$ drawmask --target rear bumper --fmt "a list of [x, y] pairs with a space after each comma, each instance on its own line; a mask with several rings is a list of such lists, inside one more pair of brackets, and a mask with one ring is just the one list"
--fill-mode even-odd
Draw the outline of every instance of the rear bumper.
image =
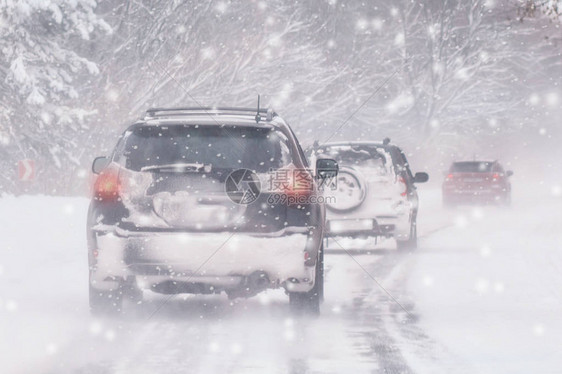
[[321, 235], [301, 228], [289, 229], [267, 235], [254, 236], [249, 234], [228, 232], [222, 233], [134, 232], [103, 229], [95, 230], [97, 255], [91, 268], [91, 284], [96, 289], [112, 289], [122, 280], [132, 276], [145, 288], [153, 288], [162, 283], [171, 281], [210, 286], [219, 291], [235, 289], [243, 286], [245, 280], [257, 272], [266, 273], [269, 282], [267, 286], [271, 288], [284, 287], [290, 291], [303, 292], [309, 291], [314, 285], [315, 263], [305, 262], [305, 252], [309, 252], [309, 256], [315, 262], [321, 242]]
[[330, 237], [335, 236], [393, 236], [401, 238], [403, 236], [409, 236], [410, 225], [408, 215], [397, 216], [380, 216], [372, 218], [338, 218], [334, 217], [326, 222], [327, 231], [325, 235]]
[[495, 188], [473, 190], [465, 189], [460, 189], [448, 188], [442, 190], [443, 198], [444, 202], [491, 202], [498, 201], [507, 196], [510, 193], [503, 189]]

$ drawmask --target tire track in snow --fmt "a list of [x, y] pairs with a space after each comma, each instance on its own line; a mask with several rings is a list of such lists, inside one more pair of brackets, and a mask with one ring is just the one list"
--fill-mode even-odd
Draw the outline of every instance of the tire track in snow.
[[[376, 358], [380, 366], [377, 372], [394, 374], [397, 373], [409, 374], [414, 372], [409, 366], [402, 354], [401, 349], [394, 339], [388, 332], [385, 326], [385, 318], [388, 318], [389, 314], [398, 313], [404, 314], [404, 311], [396, 304], [390, 298], [377, 284], [370, 279], [367, 280], [373, 285], [362, 297], [357, 309], [358, 318], [369, 323], [372, 327], [372, 330], [363, 332], [369, 338], [371, 352]], [[381, 260], [369, 265], [365, 265], [366, 270], [374, 277], [386, 288], [386, 278], [390, 272], [402, 259], [403, 254], [396, 251], [389, 251]], [[400, 296], [391, 289], [386, 289], [404, 306], [408, 309], [408, 305], [402, 304]], [[397, 309], [391, 309], [390, 304], [395, 305]], [[357, 260], [362, 263], [361, 258]]]

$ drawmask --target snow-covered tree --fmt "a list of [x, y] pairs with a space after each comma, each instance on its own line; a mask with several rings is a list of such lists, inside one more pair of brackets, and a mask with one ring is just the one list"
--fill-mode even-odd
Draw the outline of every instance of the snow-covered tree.
[[[163, 2], [92, 0], [31, 2], [0, 0], [0, 72], [0, 149], [1, 157], [0, 187], [15, 190], [14, 162], [22, 158], [36, 158], [47, 182], [36, 189], [66, 191], [88, 167], [93, 156], [108, 152], [123, 128], [150, 106], [193, 106], [217, 104], [255, 106], [258, 94], [262, 94], [262, 105], [273, 105], [291, 124], [304, 144], [340, 139], [382, 139], [387, 135], [410, 151], [423, 151], [435, 158], [479, 149], [481, 137], [498, 139], [516, 131], [538, 131], [555, 108], [561, 73], [559, 22], [555, 22], [544, 7], [536, 16], [524, 15], [526, 1], [503, 0], [398, 0], [393, 2], [353, 0], [302, 2], [287, 1], [199, 0]], [[557, 1], [541, 2], [552, 10]]]
[[[321, 31], [320, 36], [329, 46], [329, 61], [345, 66], [348, 73], [340, 78], [339, 87], [355, 98], [355, 103], [346, 106], [347, 113], [334, 113], [335, 123], [319, 132], [318, 139], [348, 139], [350, 133], [359, 138], [381, 139], [387, 135], [410, 150], [425, 148], [425, 154], [438, 159], [449, 153], [471, 154], [482, 150], [482, 138], [487, 137], [489, 145], [495, 143], [490, 139], [508, 136], [524, 127], [537, 126], [528, 106], [528, 99], [537, 85], [554, 83], [536, 75], [546, 71], [561, 71], [554, 66], [559, 63], [560, 49], [543, 37], [544, 25], [539, 22], [521, 23], [517, 18], [520, 4], [508, 1], [453, 0], [443, 1], [370, 1], [325, 2], [322, 6], [310, 5], [309, 12], [319, 14], [316, 23]], [[347, 122], [336, 135], [337, 124]], [[352, 119], [347, 118], [359, 109]]]
[[553, 20], [562, 21], [562, 0], [519, 0], [519, 10], [518, 12], [520, 20], [530, 17], [534, 17], [540, 14], [547, 16]]
[[71, 164], [80, 165], [80, 153], [83, 148], [77, 135], [83, 132], [83, 121], [91, 109], [86, 105], [80, 105], [78, 87], [86, 76], [94, 76], [100, 72], [97, 64], [77, 53], [77, 44], [88, 42], [95, 31], [110, 33], [112, 28], [94, 13], [96, 2], [92, 0], [47, 0], [43, 1], [0, 1], [0, 133], [2, 160], [0, 186], [15, 185], [15, 163], [18, 159], [33, 158], [40, 160], [39, 173], [58, 173], [53, 169], [69, 168]]
[[314, 31], [300, 9], [289, 2], [277, 0], [265, 2], [248, 2], [244, 1], [222, 2], [197, 1], [156, 4], [150, 9], [136, 2], [117, 7], [111, 2], [99, 4], [105, 17], [116, 28], [109, 49], [100, 49], [103, 80], [93, 101], [105, 104], [100, 114], [110, 126], [119, 126], [126, 119], [137, 118], [148, 106], [165, 106], [232, 105], [256, 106], [258, 93], [262, 95], [262, 105], [272, 105], [292, 121], [302, 120], [302, 116], [321, 116], [320, 110], [305, 112], [308, 105], [320, 102], [326, 87], [344, 74], [342, 70], [328, 65], [322, 49], [312, 43], [310, 36]]

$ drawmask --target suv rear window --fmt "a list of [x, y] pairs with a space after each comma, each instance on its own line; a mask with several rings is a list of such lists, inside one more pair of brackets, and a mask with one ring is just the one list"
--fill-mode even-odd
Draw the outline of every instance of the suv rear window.
[[380, 170], [378, 172], [388, 172], [389, 166], [392, 166], [392, 160], [387, 160], [392, 157], [382, 149], [376, 149], [378, 147], [358, 145], [335, 145], [319, 149], [318, 152], [333, 158], [339, 163], [343, 165], [351, 165], [367, 167]]
[[213, 169], [223, 169], [232, 170], [242, 168], [247, 168], [259, 172], [266, 172], [271, 168], [276, 169], [287, 165], [292, 161], [286, 138], [283, 134], [271, 128], [241, 127], [225, 126], [227, 127], [188, 125], [190, 126], [176, 125], [172, 126], [146, 126], [138, 127], [125, 134], [122, 145], [116, 152], [115, 160], [130, 170], [139, 171], [143, 168], [177, 164], [198, 164], [211, 165]]
[[493, 162], [482, 162], [474, 161], [472, 162], [461, 162], [453, 163], [450, 170], [451, 172], [464, 173], [487, 173], [492, 172]]

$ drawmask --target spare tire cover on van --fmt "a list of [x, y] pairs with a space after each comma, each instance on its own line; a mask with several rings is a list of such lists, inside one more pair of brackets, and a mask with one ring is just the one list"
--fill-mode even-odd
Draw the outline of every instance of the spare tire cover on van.
[[356, 208], [362, 204], [366, 195], [366, 182], [359, 172], [353, 168], [344, 166], [340, 168], [337, 177], [336, 189], [325, 191], [325, 196], [327, 196], [326, 203], [327, 206], [330, 210], [338, 212], [350, 211]]

